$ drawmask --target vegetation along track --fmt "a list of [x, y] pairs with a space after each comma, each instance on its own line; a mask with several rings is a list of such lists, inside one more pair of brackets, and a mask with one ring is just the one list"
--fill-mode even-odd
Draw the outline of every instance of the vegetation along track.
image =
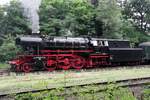
[[[115, 84], [120, 87], [130, 87], [128, 88], [133, 87], [137, 87], [146, 85], [150, 85], [150, 77], [146, 77], [142, 78], [137, 78], [131, 79], [119, 80], [111, 83], [114, 84]], [[83, 87], [89, 85], [98, 86], [96, 85], [100, 85], [105, 88], [101, 88], [94, 91], [96, 92], [105, 91], [106, 90], [106, 86], [109, 84], [112, 84], [107, 82], [102, 82], [100, 83], [88, 84], [84, 84], [84, 83], [81, 85], [77, 85]], [[54, 88], [45, 88], [47, 89], [41, 89], [33, 90], [19, 91], [14, 93], [16, 94], [20, 94], [32, 92], [32, 93], [41, 92], [42, 91], [56, 89]], [[68, 89], [73, 87], [75, 86], [66, 86], [62, 88]], [[4, 97], [8, 95], [11, 95], [9, 94], [0, 94], [0, 97]], [[72, 92], [71, 94], [73, 94]], [[65, 95], [64, 93], [63, 95]]]

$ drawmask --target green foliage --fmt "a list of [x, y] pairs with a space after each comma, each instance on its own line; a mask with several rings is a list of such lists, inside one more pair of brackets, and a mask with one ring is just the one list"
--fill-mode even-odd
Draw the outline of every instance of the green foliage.
[[109, 84], [107, 88], [105, 96], [105, 100], [136, 100], [136, 99], [133, 95], [131, 91], [128, 90], [130, 89], [124, 88], [119, 87], [114, 84]]
[[0, 63], [0, 69], [7, 68], [9, 68], [10, 65], [5, 63]]
[[[43, 33], [53, 35], [70, 35], [74, 36], [87, 35], [92, 35], [93, 37], [97, 36], [101, 36], [104, 38], [122, 38], [129, 39], [133, 45], [138, 43], [141, 42], [148, 41], [150, 38], [142, 31], [137, 30], [137, 25], [139, 24], [132, 22], [136, 20], [140, 21], [135, 13], [140, 13], [137, 11], [141, 11], [145, 13], [143, 20], [143, 24], [142, 28], [146, 28], [145, 29], [147, 33], [149, 29], [148, 25], [149, 23], [149, 6], [148, 0], [140, 0], [136, 3], [135, 4], [133, 3], [137, 1], [135, 0], [130, 0], [125, 2], [124, 4], [125, 6], [121, 8], [116, 0], [99, 0], [98, 2], [90, 4], [91, 3], [87, 0], [43, 0], [40, 9], [39, 13], [40, 17], [40, 31]], [[145, 22], [148, 23], [144, 26]], [[133, 13], [132, 9], [134, 9]]]
[[123, 38], [126, 39], [130, 40], [130, 41], [133, 46], [139, 43], [149, 41], [150, 40], [150, 36], [149, 36], [144, 33], [140, 31], [135, 30], [137, 29], [132, 25], [132, 23], [124, 19], [123, 21], [122, 19], [122, 24], [123, 22], [121, 29], [121, 33]]
[[[142, 42], [150, 40], [149, 36], [146, 34], [148, 33], [150, 28], [149, 26], [150, 22], [149, 23], [150, 17], [150, 1], [148, 0], [125, 0], [123, 5], [126, 5], [122, 7], [119, 6], [117, 0], [91, 0], [92, 4], [87, 0], [42, 0], [42, 4], [41, 4], [39, 13], [40, 19], [40, 31], [44, 34], [61, 36], [66, 35], [78, 36], [83, 35], [91, 35], [94, 37], [98, 36], [102, 36], [104, 38], [122, 38], [131, 40], [131, 43], [134, 45], [140, 42]], [[29, 34], [27, 33], [32, 30], [29, 29], [30, 24], [27, 18], [23, 12], [24, 10], [21, 6], [20, 2], [16, 1], [18, 0], [14, 0], [10, 2], [10, 5], [5, 5], [4, 7], [0, 7], [0, 37], [7, 34], [11, 34], [15, 36], [17, 35], [15, 34]], [[2, 43], [2, 41], [0, 38], [0, 43]]]
[[[36, 93], [32, 93], [20, 94], [15, 96], [16, 100], [64, 100], [68, 99], [83, 100], [136, 100], [136, 99], [133, 95], [131, 91], [128, 90], [130, 89], [124, 88], [119, 87], [114, 84], [110, 84], [106, 87], [106, 91], [98, 91], [100, 90], [99, 86], [95, 85], [89, 85], [85, 87], [76, 86], [69, 89], [68, 87], [66, 91], [65, 88], [56, 89], [40, 92]], [[89, 91], [84, 91], [83, 88], [88, 90]]]
[[123, 12], [125, 16], [125, 18], [129, 20], [141, 31], [146, 32], [150, 32], [150, 25], [149, 27], [150, 21], [150, 1], [148, 0], [129, 0], [127, 4], [125, 6], [124, 12]]
[[150, 85], [145, 89], [144, 89], [143, 93], [142, 100], [150, 100]]
[[28, 92], [30, 93], [27, 93], [23, 95], [19, 94], [20, 95], [15, 96], [15, 100], [21, 100], [19, 99], [24, 100], [33, 100], [33, 98], [32, 93]]
[[14, 38], [10, 35], [5, 36], [8, 37], [4, 39], [3, 42], [3, 43], [0, 47], [0, 54], [1, 58], [0, 56], [0, 62], [8, 61], [16, 56], [17, 52], [20, 51], [16, 46], [14, 40]]
[[24, 9], [22, 8], [20, 3], [18, 1], [14, 0], [10, 2], [10, 5], [5, 5], [5, 6], [0, 8], [0, 33], [2, 35], [8, 34], [8, 33], [13, 35], [25, 33], [30, 30], [29, 26], [29, 22], [25, 16], [23, 12]]
[[91, 23], [91, 19], [93, 16], [93, 10], [91, 5], [85, 0], [43, 0], [42, 4], [41, 5], [39, 14], [40, 16], [40, 31], [43, 33], [48, 33], [51, 35], [75, 35], [75, 36], [80, 34], [81, 35], [85, 35], [91, 32], [92, 30], [89, 28]]
[[15, 46], [14, 37], [15, 36], [19, 34], [21, 34], [25, 33], [30, 30], [29, 26], [29, 22], [25, 16], [23, 12], [24, 9], [21, 6], [20, 2], [16, 1], [17, 0], [12, 0], [10, 3], [10, 5], [6, 5], [2, 7], [0, 7], [0, 57], [1, 55], [0, 62], [2, 62], [7, 61], [15, 57], [17, 52], [18, 52], [18, 48]]
[[101, 0], [99, 1], [99, 5], [96, 9], [96, 21], [102, 22], [103, 26], [102, 24], [102, 28], [101, 28], [98, 26], [97, 28], [104, 30], [101, 32], [103, 32], [103, 36], [107, 38], [121, 38], [120, 31], [121, 25], [122, 27], [121, 18], [121, 10], [119, 6], [117, 4], [116, 0]]
[[74, 36], [85, 35], [92, 35], [101, 36], [103, 33], [104, 37], [113, 38], [120, 38], [120, 34], [119, 36], [121, 23], [120, 17], [121, 15], [121, 11], [115, 0], [104, 0], [106, 1], [100, 0], [99, 4], [96, 8], [88, 2], [86, 1], [88, 0], [50, 0], [52, 1], [47, 0], [43, 0], [42, 4], [40, 8], [40, 12], [41, 32], [45, 33], [49, 33], [52, 35], [66, 35], [70, 34]]

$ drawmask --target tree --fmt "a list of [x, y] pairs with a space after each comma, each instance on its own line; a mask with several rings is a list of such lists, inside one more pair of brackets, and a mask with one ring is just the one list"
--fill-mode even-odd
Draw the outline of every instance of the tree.
[[[4, 14], [3, 8], [0, 6], [0, 17], [1, 21], [0, 19], [0, 25], [4, 24], [2, 22], [2, 21]], [[0, 46], [2, 43], [3, 35], [1, 33], [0, 36]], [[0, 28], [0, 32], [2, 30], [1, 26]]]
[[12, 59], [13, 58], [15, 58], [17, 53], [20, 51], [21, 51], [21, 49], [16, 47], [14, 39], [14, 37], [10, 35], [5, 35], [4, 37], [6, 38], [3, 38], [3, 43], [0, 47], [0, 62], [8, 61]]
[[86, 1], [88, 0], [43, 0], [41, 5], [39, 14], [40, 16], [40, 31], [43, 33], [48, 33], [52, 35], [63, 35], [70, 34], [75, 36], [82, 35], [86, 35], [90, 33], [92, 33], [92, 24], [91, 20], [93, 16], [93, 12], [94, 12], [92, 7], [89, 2]]
[[23, 8], [22, 8], [20, 3], [14, 0], [10, 2], [10, 5], [5, 5], [0, 12], [1, 16], [0, 21], [0, 33], [1, 35], [10, 34], [14, 35], [19, 34], [25, 33], [29, 31], [30, 30], [29, 26], [29, 22], [25, 16], [23, 12]]
[[[120, 29], [122, 25], [121, 20], [121, 10], [119, 6], [117, 4], [116, 0], [100, 0], [99, 3], [98, 7], [95, 9], [97, 10], [96, 13], [96, 21], [99, 21], [95, 24], [99, 25], [97, 27], [97, 29], [101, 29], [103, 33], [98, 33], [101, 34], [104, 36], [102, 37], [113, 38], [121, 38], [122, 36], [122, 35], [118, 33], [120, 33]], [[101, 30], [96, 31], [98, 32]]]
[[142, 42], [145, 42], [150, 40], [149, 36], [148, 36], [145, 34], [137, 30], [131, 22], [125, 19], [122, 19], [122, 20], [121, 34], [123, 35], [123, 39], [127, 39], [130, 40], [130, 41], [132, 45], [133, 46], [134, 46]]
[[40, 14], [39, 12], [40, 18], [40, 27], [41, 27], [40, 31], [44, 33], [49, 33], [52, 35], [64, 35], [67, 33], [73, 33], [71, 34], [75, 36], [84, 35], [102, 36], [112, 38], [118, 37], [119, 39], [121, 36], [120, 34], [118, 35], [119, 31], [120, 32], [121, 20], [120, 22], [121, 11], [115, 0], [90, 0], [80, 0], [43, 0], [42, 4], [40, 8]]
[[123, 8], [124, 10], [125, 6], [129, 0], [116, 0], [118, 5], [122, 8]]
[[138, 30], [145, 32], [150, 32], [150, 1], [148, 0], [132, 0], [128, 1], [128, 2], [125, 7], [124, 14], [126, 15], [125, 18], [129, 20], [136, 26]]

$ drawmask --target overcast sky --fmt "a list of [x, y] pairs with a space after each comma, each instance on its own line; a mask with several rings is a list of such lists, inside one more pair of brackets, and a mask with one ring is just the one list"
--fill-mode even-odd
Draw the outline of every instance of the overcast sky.
[[10, 0], [0, 0], [0, 5], [1, 5], [9, 3]]

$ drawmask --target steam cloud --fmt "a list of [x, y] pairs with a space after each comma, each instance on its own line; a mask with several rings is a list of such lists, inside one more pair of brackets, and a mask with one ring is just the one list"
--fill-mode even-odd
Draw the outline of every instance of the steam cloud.
[[39, 7], [41, 3], [41, 0], [20, 0], [25, 10], [25, 13], [29, 19], [31, 23], [32, 33], [38, 33], [39, 31], [39, 27], [40, 29], [39, 24], [39, 17], [38, 13]]

